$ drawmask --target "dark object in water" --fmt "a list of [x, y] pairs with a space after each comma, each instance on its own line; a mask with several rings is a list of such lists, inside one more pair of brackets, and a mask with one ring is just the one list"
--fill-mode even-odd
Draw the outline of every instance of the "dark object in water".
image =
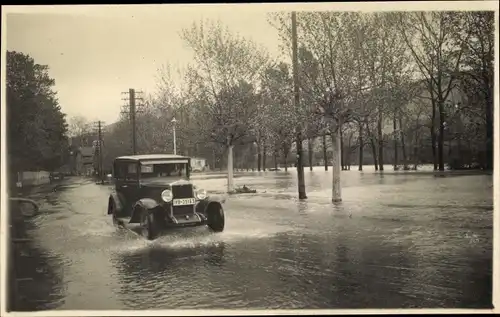
[[250, 189], [245, 185], [242, 186], [244, 187], [237, 188], [232, 192], [229, 194], [233, 194], [248, 193], [256, 193], [256, 190], [252, 190]]

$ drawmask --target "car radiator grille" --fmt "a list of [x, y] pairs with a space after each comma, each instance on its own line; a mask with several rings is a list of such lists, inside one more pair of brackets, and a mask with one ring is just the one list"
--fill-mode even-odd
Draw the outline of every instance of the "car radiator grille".
[[190, 205], [186, 206], [174, 206], [173, 209], [173, 214], [174, 216], [178, 216], [193, 215], [194, 211], [194, 207], [193, 205]]
[[178, 185], [172, 186], [172, 191], [173, 197], [174, 199], [187, 198], [192, 198], [194, 197], [193, 192], [193, 186], [190, 184], [186, 185]]

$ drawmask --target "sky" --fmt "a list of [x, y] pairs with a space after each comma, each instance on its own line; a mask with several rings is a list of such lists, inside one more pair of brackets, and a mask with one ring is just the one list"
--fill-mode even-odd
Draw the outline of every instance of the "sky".
[[267, 22], [267, 13], [279, 10], [352, 10], [363, 11], [404, 9], [409, 10], [456, 8], [461, 5], [464, 9], [477, 8], [480, 2], [457, 2], [429, 2], [348, 3], [294, 4], [181, 5], [167, 4], [163, 5], [69, 6], [9, 6], [3, 35], [6, 39], [6, 48], [28, 54], [33, 57], [36, 63], [49, 65], [49, 76], [55, 79], [55, 87], [62, 110], [68, 117], [83, 116], [90, 121], [101, 120], [108, 124], [115, 122], [119, 117], [124, 97], [122, 93], [132, 88], [153, 94], [156, 90], [158, 71], [164, 64], [183, 67], [192, 61], [192, 53], [179, 36], [180, 31], [203, 19], [219, 20], [232, 31], [252, 40], [266, 48], [272, 57], [280, 57], [278, 32]]
[[21, 52], [32, 56], [36, 63], [49, 65], [49, 75], [55, 79], [55, 85], [62, 111], [70, 117], [80, 115], [90, 120], [102, 120], [109, 125], [118, 119], [124, 96], [120, 93], [132, 88], [153, 94], [156, 89], [158, 70], [165, 64], [183, 67], [192, 61], [192, 53], [179, 36], [181, 30], [202, 19], [218, 19], [233, 31], [253, 40], [267, 48], [272, 56], [279, 56], [279, 41], [277, 31], [267, 23], [266, 10], [246, 7], [245, 12], [240, 8], [205, 8], [168, 5], [145, 7], [139, 10], [123, 6], [119, 8], [77, 12], [72, 11], [67, 13], [60, 9], [45, 13], [11, 13], [7, 15], [7, 49]]

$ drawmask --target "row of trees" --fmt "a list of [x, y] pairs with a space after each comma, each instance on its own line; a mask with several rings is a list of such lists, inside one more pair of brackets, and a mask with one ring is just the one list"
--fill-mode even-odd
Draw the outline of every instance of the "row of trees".
[[[268, 157], [285, 162], [293, 155], [295, 136], [298, 128], [312, 156], [315, 140], [320, 139], [326, 162], [328, 153], [337, 149], [357, 149], [360, 171], [368, 150], [377, 169], [383, 170], [388, 148], [392, 151], [392, 162], [395, 168], [416, 168], [418, 164], [433, 163], [436, 170], [444, 170], [446, 162], [455, 169], [474, 162], [490, 170], [493, 166], [492, 153], [493, 66], [494, 26], [493, 12], [412, 12], [389, 13], [319, 12], [301, 12], [297, 14], [298, 34], [298, 80], [300, 87], [300, 108], [293, 105], [293, 80], [290, 62], [292, 51], [290, 13], [270, 14], [270, 23], [280, 32], [283, 57], [278, 60], [271, 59], [265, 50], [250, 40], [233, 33], [218, 22], [202, 21], [183, 31], [181, 35], [194, 54], [194, 61], [182, 72], [183, 82], [176, 86], [168, 68], [160, 72], [159, 90], [147, 100], [145, 110], [137, 119], [139, 152], [172, 152], [171, 117], [177, 118], [178, 152], [208, 158], [212, 165], [225, 165], [231, 173], [233, 152], [240, 167], [257, 155], [260, 167]], [[123, 120], [106, 139], [109, 153], [130, 153], [130, 126]]]
[[68, 160], [67, 125], [65, 116], [61, 111], [56, 95], [53, 89], [55, 82], [48, 74], [48, 66], [37, 64], [31, 56], [15, 51], [8, 51], [6, 62], [6, 117], [8, 124], [6, 128], [8, 170], [11, 178], [19, 171], [53, 170], [64, 164]]

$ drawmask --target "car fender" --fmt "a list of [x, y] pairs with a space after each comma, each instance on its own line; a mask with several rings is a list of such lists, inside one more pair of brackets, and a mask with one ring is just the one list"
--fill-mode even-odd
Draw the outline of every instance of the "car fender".
[[205, 200], [217, 202], [221, 204], [224, 204], [226, 201], [226, 196], [218, 195], [209, 195]]
[[207, 198], [198, 202], [198, 203], [196, 206], [196, 211], [197, 213], [201, 213], [206, 215], [206, 213], [209, 207], [215, 205], [219, 205], [221, 209], [222, 207], [222, 202], [224, 202], [220, 199], [211, 199]]
[[138, 206], [140, 206], [149, 211], [151, 211], [155, 209], [155, 208], [159, 206], [159, 203], [153, 199], [149, 198], [143, 198], [139, 200], [133, 205], [132, 212], [132, 216], [130, 220], [130, 223], [136, 223], [140, 222], [140, 215], [138, 211], [137, 212]]
[[110, 206], [112, 199], [115, 203], [117, 213], [120, 213], [123, 209], [123, 203], [122, 195], [116, 192], [114, 192], [110, 194], [110, 195], [108, 203], [108, 214], [111, 214], [111, 210]]

